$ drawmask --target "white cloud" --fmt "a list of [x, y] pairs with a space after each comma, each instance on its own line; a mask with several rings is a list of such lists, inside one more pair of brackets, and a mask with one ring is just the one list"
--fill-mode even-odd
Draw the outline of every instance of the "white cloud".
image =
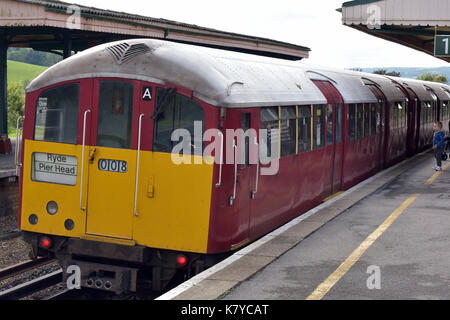
[[390, 42], [369, 35], [342, 25], [341, 14], [335, 11], [342, 5], [342, 0], [301, 1], [281, 0], [270, 0], [250, 1], [236, 0], [220, 1], [202, 0], [186, 1], [178, 0], [150, 1], [129, 0], [125, 1], [93, 0], [73, 0], [79, 4], [112, 10], [138, 14], [151, 17], [168, 19], [231, 32], [263, 37], [310, 47], [312, 50], [309, 61], [316, 64], [343, 68], [356, 67], [431, 67], [447, 65], [445, 62], [424, 53]]

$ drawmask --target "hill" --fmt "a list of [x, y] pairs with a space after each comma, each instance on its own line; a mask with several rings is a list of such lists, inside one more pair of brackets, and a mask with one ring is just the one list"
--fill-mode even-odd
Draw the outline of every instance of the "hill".
[[402, 67], [381, 67], [377, 68], [361, 68], [363, 72], [366, 72], [371, 73], [377, 70], [383, 69], [388, 71], [386, 72], [396, 71], [401, 73], [401, 77], [407, 78], [411, 78], [415, 79], [417, 78], [422, 74], [426, 72], [430, 72], [445, 75], [450, 82], [450, 67], [427, 68]]
[[48, 68], [46, 67], [38, 66], [24, 63], [20, 62], [12, 61], [8, 60], [7, 64], [8, 72], [8, 83], [17, 82], [21, 82], [27, 80], [31, 81], [40, 74]]

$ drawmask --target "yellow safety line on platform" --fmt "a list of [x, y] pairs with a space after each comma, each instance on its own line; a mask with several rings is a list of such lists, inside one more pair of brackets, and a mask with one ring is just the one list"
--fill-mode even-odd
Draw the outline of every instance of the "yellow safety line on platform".
[[326, 198], [322, 201], [324, 203], [329, 201], [339, 196], [345, 192], [346, 191], [340, 191]]
[[[352, 254], [323, 282], [322, 282], [306, 300], [321, 300], [332, 288], [352, 267], [370, 247], [397, 219], [421, 194], [415, 194], [407, 200], [388, 217], [377, 229], [362, 242], [358, 248], [354, 250]], [[425, 185], [430, 185], [441, 175], [443, 171], [435, 173], [431, 178], [426, 181]], [[450, 163], [443, 167], [444, 170], [450, 167]]]
[[[439, 171], [437, 172], [428, 180], [427, 181], [425, 184], [426, 185], [430, 185], [441, 175], [443, 171]], [[450, 167], [450, 163], [446, 165], [443, 168], [443, 170], [445, 170]]]
[[356, 250], [338, 267], [336, 271], [329, 276], [324, 282], [320, 284], [317, 288], [306, 300], [321, 300], [329, 291], [351, 268], [374, 242], [382, 235], [403, 212], [417, 199], [419, 195], [414, 195], [407, 200], [388, 217], [373, 233], [366, 238]]

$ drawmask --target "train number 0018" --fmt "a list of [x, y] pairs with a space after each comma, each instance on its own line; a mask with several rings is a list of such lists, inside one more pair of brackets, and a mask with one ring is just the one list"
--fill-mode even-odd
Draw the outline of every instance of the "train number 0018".
[[115, 160], [99, 159], [98, 166], [99, 170], [104, 171], [122, 173], [126, 173], [128, 169], [128, 167], [127, 162], [123, 161]]

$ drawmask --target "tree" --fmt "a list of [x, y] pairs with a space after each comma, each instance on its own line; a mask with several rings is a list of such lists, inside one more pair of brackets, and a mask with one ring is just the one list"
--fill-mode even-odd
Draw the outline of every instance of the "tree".
[[425, 72], [417, 78], [418, 80], [435, 82], [442, 83], [447, 83], [447, 79], [446, 76], [437, 74], [438, 73], [426, 72]]
[[62, 56], [46, 52], [36, 51], [30, 48], [15, 48], [13, 47], [8, 49], [7, 58], [9, 60], [27, 63], [30, 64], [44, 66], [48, 67], [54, 65], [62, 60]]
[[375, 74], [390, 76], [396, 77], [400, 77], [402, 73], [394, 71], [388, 72], [386, 72], [388, 71], [384, 69], [380, 69], [373, 72]]
[[8, 84], [7, 92], [8, 98], [8, 126], [15, 129], [17, 120], [19, 117], [24, 115], [24, 108], [25, 98], [24, 83], [20, 82], [14, 82]]

